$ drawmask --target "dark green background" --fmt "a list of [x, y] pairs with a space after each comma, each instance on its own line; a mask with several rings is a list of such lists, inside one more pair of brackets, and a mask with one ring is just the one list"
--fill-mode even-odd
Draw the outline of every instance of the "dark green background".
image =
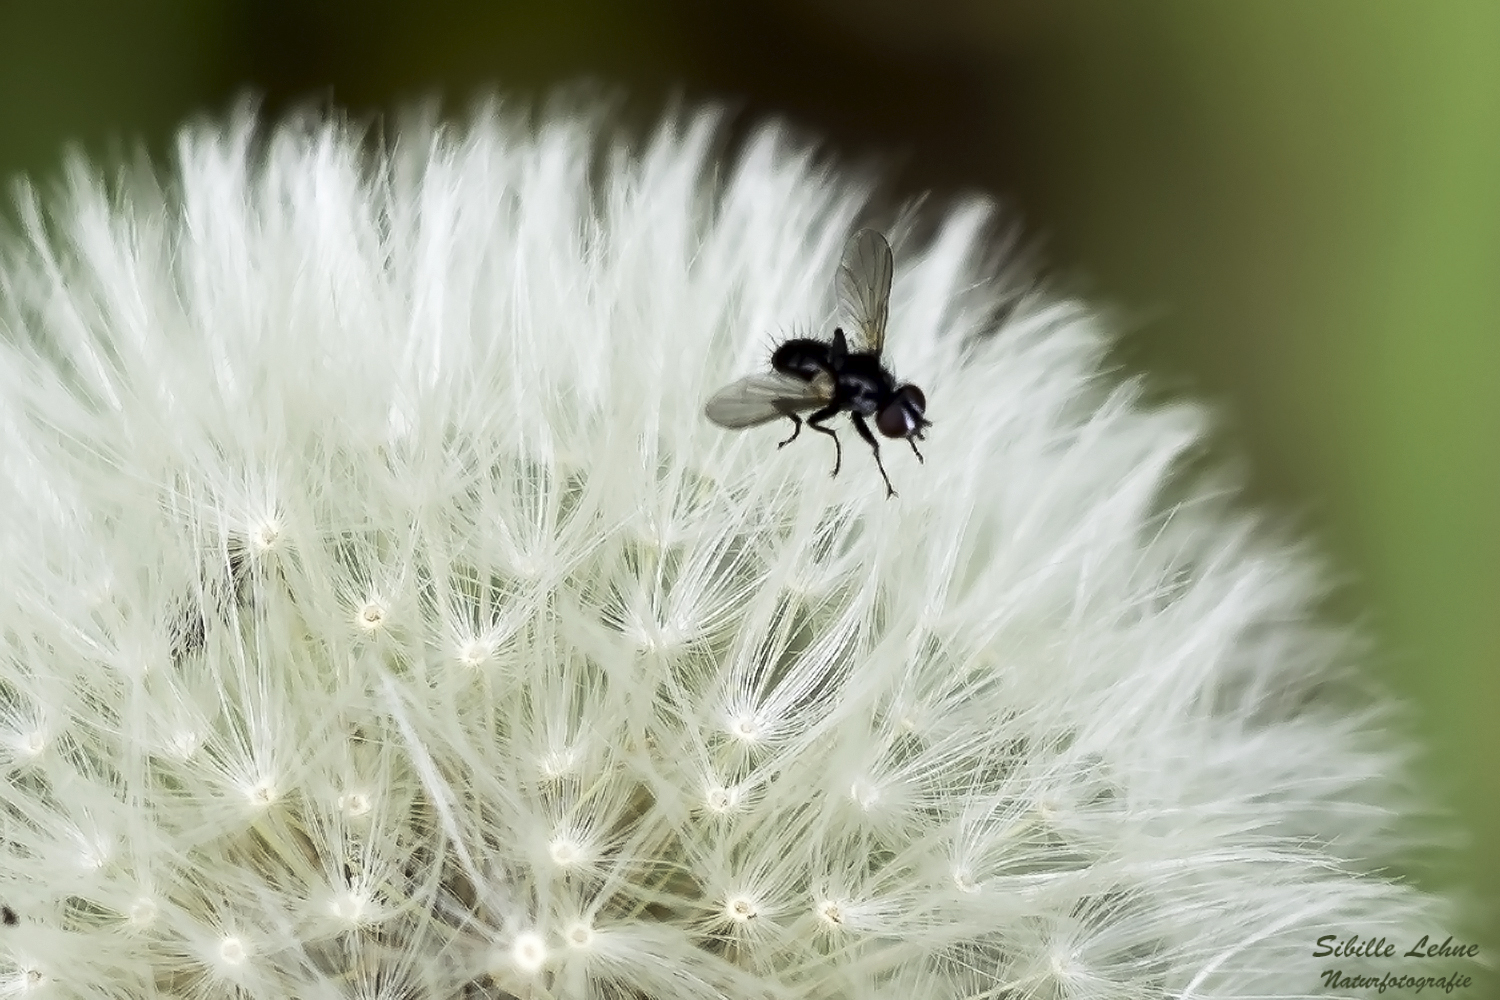
[[[1122, 365], [1150, 372], [1163, 392], [1192, 392], [1222, 405], [1225, 454], [1249, 454], [1252, 495], [1314, 531], [1354, 581], [1344, 605], [1360, 610], [1386, 645], [1374, 669], [1416, 704], [1429, 752], [1423, 775], [1477, 847], [1429, 878], [1471, 881], [1483, 901], [1500, 901], [1500, 530], [1500, 11], [1500, 3], [1427, 0], [970, 3], [822, 0], [713, 5], [705, 2], [413, 3], [0, 3], [0, 171], [50, 174], [69, 140], [98, 153], [143, 136], [157, 151], [187, 115], [221, 111], [248, 85], [275, 111], [305, 100], [366, 112], [437, 92], [461, 107], [476, 87], [536, 92], [583, 75], [626, 88], [642, 114], [673, 94], [729, 100], [744, 120], [783, 113], [848, 154], [896, 151], [895, 192], [987, 190], [1004, 195], [1059, 276], [1123, 310]], [[1500, 934], [1481, 938], [1494, 961]]]

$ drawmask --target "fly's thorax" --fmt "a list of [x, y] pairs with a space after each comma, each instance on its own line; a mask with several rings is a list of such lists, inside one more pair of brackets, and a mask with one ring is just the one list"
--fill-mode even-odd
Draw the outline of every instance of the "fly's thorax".
[[882, 366], [876, 357], [866, 354], [853, 354], [846, 357], [838, 369], [837, 386], [840, 400], [849, 408], [865, 416], [875, 413], [888, 399], [895, 387], [894, 379]]

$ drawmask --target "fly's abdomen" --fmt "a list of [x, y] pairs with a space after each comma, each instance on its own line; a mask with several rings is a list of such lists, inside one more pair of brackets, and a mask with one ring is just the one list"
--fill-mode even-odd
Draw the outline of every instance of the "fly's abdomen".
[[771, 363], [774, 369], [784, 374], [810, 381], [820, 374], [832, 374], [831, 370], [828, 344], [814, 339], [792, 339], [781, 344], [773, 354]]

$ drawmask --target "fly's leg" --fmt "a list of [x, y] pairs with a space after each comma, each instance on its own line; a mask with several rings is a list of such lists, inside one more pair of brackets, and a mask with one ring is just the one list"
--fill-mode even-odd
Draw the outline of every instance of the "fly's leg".
[[800, 433], [803, 423], [800, 417], [795, 414], [789, 413], [785, 415], [794, 422], [794, 431], [792, 435], [778, 444], [778, 448], [782, 448], [794, 441]]
[[861, 437], [870, 445], [888, 492], [887, 499], [897, 495], [884, 469], [880, 456], [880, 451], [878, 443], [860, 414], [851, 411], [851, 419]]
[[919, 461], [925, 464], [925, 459], [917, 448], [914, 438], [908, 436], [907, 440]]
[[807, 420], [808, 426], [817, 431], [828, 435], [833, 439], [835, 446], [836, 461], [831, 476], [836, 477], [841, 466], [841, 446], [836, 434], [832, 429], [822, 425], [822, 422], [838, 414], [840, 407], [836, 404], [830, 404], [810, 416]]

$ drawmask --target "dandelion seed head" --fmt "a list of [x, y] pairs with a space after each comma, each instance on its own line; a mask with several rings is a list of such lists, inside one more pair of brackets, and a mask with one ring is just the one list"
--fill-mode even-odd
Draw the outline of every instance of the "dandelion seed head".
[[[416, 116], [376, 144], [349, 124], [303, 118], [263, 127], [249, 114], [183, 132], [173, 165], [106, 184], [107, 171], [78, 161], [61, 199], [26, 193], [0, 259], [0, 724], [10, 816], [0, 880], [31, 892], [0, 988], [67, 995], [406, 996], [921, 998], [1305, 995], [1285, 962], [1330, 926], [1429, 935], [1448, 918], [1444, 901], [1390, 877], [1416, 833], [1395, 821], [1424, 809], [1403, 779], [1404, 741], [1392, 711], [1356, 682], [1360, 643], [1314, 614], [1323, 576], [1304, 551], [1273, 539], [1192, 471], [1207, 420], [1193, 405], [1154, 405], [1104, 371], [1109, 339], [1092, 312], [994, 264], [994, 211], [981, 203], [883, 216], [842, 172], [769, 127], [728, 149], [714, 115], [676, 117], [634, 146], [614, 141], [601, 112], [516, 114], [489, 105], [461, 124]], [[880, 452], [899, 497], [887, 500], [872, 458], [841, 418], [842, 471], [816, 432], [778, 449], [787, 421], [730, 433], [702, 415], [712, 392], [767, 365], [767, 337], [828, 335], [842, 321], [835, 277], [851, 232], [878, 225], [896, 252], [885, 362], [930, 399], [925, 463], [891, 447]]]

